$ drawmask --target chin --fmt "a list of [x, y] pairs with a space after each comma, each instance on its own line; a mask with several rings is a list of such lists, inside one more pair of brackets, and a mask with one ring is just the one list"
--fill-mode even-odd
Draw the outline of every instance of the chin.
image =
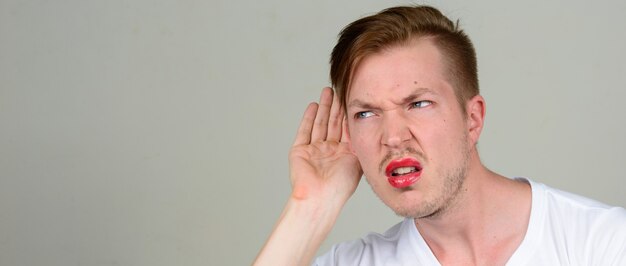
[[393, 207], [388, 205], [395, 213], [397, 215], [403, 217], [416, 219], [421, 218], [426, 218], [433, 217], [437, 216], [440, 212], [441, 208], [431, 203], [425, 202], [427, 203], [403, 204]]
[[412, 218], [420, 218], [432, 214], [436, 208], [434, 208], [434, 204], [428, 202], [424, 202], [423, 193], [418, 192], [411, 187], [406, 188], [401, 190], [391, 189], [382, 195], [374, 189], [375, 193], [383, 203], [391, 209], [397, 216]]
[[390, 206], [395, 213], [397, 215], [402, 217], [411, 218], [420, 218], [428, 216], [432, 214], [434, 212], [424, 209], [424, 207], [423, 206], [415, 205], [401, 205], [403, 206], [398, 206], [392, 207]]

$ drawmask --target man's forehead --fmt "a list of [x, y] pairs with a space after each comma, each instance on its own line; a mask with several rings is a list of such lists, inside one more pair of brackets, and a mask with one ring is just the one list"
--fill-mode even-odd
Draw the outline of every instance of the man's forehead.
[[394, 90], [394, 87], [405, 86], [428, 88], [433, 83], [437, 82], [443, 78], [441, 55], [438, 49], [430, 39], [420, 39], [400, 45], [395, 45], [378, 52], [366, 56], [359, 62], [354, 71], [346, 95], [348, 104], [355, 94], [359, 94], [368, 93], [369, 90], [386, 88], [390, 91]]

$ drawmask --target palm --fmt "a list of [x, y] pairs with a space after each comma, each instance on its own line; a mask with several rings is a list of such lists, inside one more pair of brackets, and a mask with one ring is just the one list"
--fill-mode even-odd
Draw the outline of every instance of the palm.
[[361, 172], [357, 157], [351, 152], [347, 143], [326, 141], [307, 145], [293, 146], [290, 156], [292, 184], [295, 190], [303, 190], [307, 191], [312, 195], [319, 195], [325, 192], [344, 194], [349, 197], [354, 191], [358, 184]]
[[322, 93], [319, 106], [315, 104], [309, 105], [302, 120], [296, 139], [290, 153], [290, 174], [295, 197], [307, 198], [312, 197], [329, 197], [342, 196], [341, 200], [346, 200], [355, 191], [362, 173], [357, 157], [350, 151], [350, 145], [342, 109], [339, 105], [337, 97], [333, 97], [331, 89], [325, 89]]

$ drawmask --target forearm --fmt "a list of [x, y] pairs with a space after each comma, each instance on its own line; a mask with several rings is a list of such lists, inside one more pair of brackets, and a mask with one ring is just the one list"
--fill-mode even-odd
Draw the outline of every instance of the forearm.
[[338, 202], [314, 200], [310, 199], [302, 200], [291, 197], [288, 202], [271, 235], [255, 261], [254, 265], [309, 265], [312, 259], [332, 228], [345, 202]]

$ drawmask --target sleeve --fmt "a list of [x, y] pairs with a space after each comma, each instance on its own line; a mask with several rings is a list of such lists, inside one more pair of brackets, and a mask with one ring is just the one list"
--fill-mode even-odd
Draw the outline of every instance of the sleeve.
[[626, 210], [620, 207], [614, 207], [606, 211], [593, 227], [592, 233], [587, 244], [587, 250], [584, 252], [588, 254], [589, 261], [589, 265], [609, 265], [622, 266], [626, 265]]

